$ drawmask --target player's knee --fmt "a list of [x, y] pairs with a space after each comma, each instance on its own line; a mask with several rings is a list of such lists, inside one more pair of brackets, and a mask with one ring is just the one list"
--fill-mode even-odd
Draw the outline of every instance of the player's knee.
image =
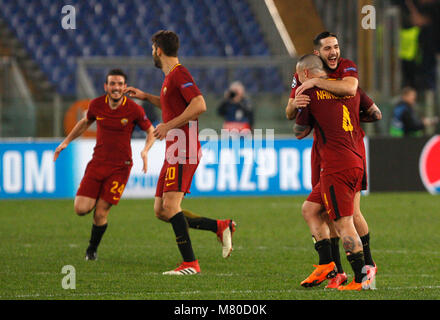
[[74, 201], [74, 210], [77, 215], [82, 216], [83, 216], [91, 212], [95, 206], [95, 202], [91, 200], [86, 199], [86, 200], [81, 197], [76, 197]]
[[163, 221], [168, 221], [168, 219], [167, 219], [164, 211], [162, 206], [157, 205], [157, 206], [154, 207], [154, 210], [156, 218]]
[[162, 221], [168, 222], [168, 218], [167, 217], [164, 213], [163, 211], [158, 211], [160, 212], [155, 212], [156, 216], [156, 218]]
[[75, 203], [74, 208], [75, 213], [79, 216], [83, 216], [89, 213], [93, 208], [91, 208], [88, 206], [82, 205], [84, 204], [79, 204]]
[[305, 221], [308, 221], [310, 218], [314, 213], [313, 207], [311, 206], [309, 202], [308, 203], [307, 201], [303, 203], [301, 210], [302, 215]]

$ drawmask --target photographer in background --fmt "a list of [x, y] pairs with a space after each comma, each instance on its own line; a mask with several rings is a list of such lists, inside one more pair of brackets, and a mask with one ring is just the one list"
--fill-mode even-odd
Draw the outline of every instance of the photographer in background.
[[236, 129], [240, 130], [247, 129], [252, 130], [254, 121], [254, 116], [252, 108], [247, 97], [246, 98], [245, 89], [243, 85], [240, 81], [235, 81], [230, 84], [229, 89], [225, 92], [224, 99], [217, 109], [218, 114], [224, 118], [223, 129]]
[[417, 91], [411, 87], [406, 87], [402, 89], [400, 101], [396, 105], [393, 111], [390, 130], [390, 135], [394, 137], [422, 136], [426, 127], [431, 126], [435, 126], [439, 121], [438, 117], [434, 117], [430, 118], [426, 117], [420, 118], [416, 112], [415, 107], [417, 100]]

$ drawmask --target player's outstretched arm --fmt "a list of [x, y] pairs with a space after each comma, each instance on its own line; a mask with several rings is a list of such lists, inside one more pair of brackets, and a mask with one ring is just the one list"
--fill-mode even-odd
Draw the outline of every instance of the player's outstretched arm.
[[131, 87], [127, 87], [124, 91], [124, 94], [127, 94], [129, 97], [138, 99], [148, 101], [160, 109], [161, 109], [160, 100], [160, 96], [156, 96], [145, 92], [137, 88], [130, 86]]
[[143, 161], [143, 167], [142, 171], [145, 173], [147, 173], [148, 163], [148, 151], [150, 150], [156, 139], [154, 136], [153, 131], [154, 133], [154, 126], [150, 126], [146, 131], [147, 135], [145, 145], [142, 151], [141, 152], [141, 157]]
[[311, 126], [307, 125], [300, 125], [296, 123], [295, 124], [293, 128], [294, 132], [294, 133], [297, 138], [298, 139], [302, 139], [308, 135], [311, 131]]
[[94, 121], [90, 120], [86, 117], [85, 117], [79, 121], [68, 135], [60, 144], [56, 149], [54, 153], [54, 157], [53, 160], [56, 161], [61, 151], [65, 149], [71, 141], [72, 141], [83, 134], [89, 127], [93, 122]]
[[198, 95], [191, 100], [189, 104], [186, 108], [184, 112], [183, 112], [178, 116], [171, 120], [165, 123], [160, 123], [154, 131], [154, 135], [157, 139], [162, 140], [165, 138], [169, 130], [181, 127], [189, 122], [189, 121], [197, 119], [199, 115], [205, 112], [207, 108], [206, 109], [206, 104], [204, 99], [202, 95]]
[[362, 112], [360, 115], [360, 121], [363, 122], [375, 122], [382, 119], [382, 114], [380, 110], [377, 105], [373, 103], [367, 110]]

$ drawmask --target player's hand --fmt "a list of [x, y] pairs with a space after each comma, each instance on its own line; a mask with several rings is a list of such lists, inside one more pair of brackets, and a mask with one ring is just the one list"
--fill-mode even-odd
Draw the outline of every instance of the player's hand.
[[169, 130], [166, 124], [162, 123], [161, 123], [157, 125], [153, 132], [154, 137], [160, 140], [162, 140], [167, 137], [166, 136]]
[[63, 143], [60, 144], [55, 150], [54, 154], [53, 161], [56, 161], [61, 151], [65, 149], [67, 146], [67, 144], [63, 142]]
[[295, 95], [296, 97], [300, 95], [306, 90], [312, 88], [316, 86], [317, 82], [320, 79], [316, 78], [312, 78], [305, 81], [298, 87], [295, 93]]
[[307, 106], [310, 102], [310, 98], [309, 96], [304, 94], [301, 94], [296, 96], [292, 104], [295, 108], [302, 108], [307, 107]]
[[141, 90], [137, 88], [133, 87], [130, 86], [130, 87], [125, 88], [123, 93], [128, 95], [130, 97], [139, 99], [143, 100], [144, 98], [145, 93]]
[[141, 157], [143, 161], [143, 165], [142, 172], [147, 173], [148, 163], [148, 152], [147, 150], [143, 150], [141, 153]]

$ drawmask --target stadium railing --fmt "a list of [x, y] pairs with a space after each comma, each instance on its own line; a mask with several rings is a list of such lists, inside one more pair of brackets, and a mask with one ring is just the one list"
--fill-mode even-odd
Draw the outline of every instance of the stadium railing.
[[0, 88], [0, 137], [9, 136], [35, 136], [36, 120], [36, 106], [33, 100], [31, 92], [28, 87], [21, 71], [14, 57], [5, 56], [0, 58]]

